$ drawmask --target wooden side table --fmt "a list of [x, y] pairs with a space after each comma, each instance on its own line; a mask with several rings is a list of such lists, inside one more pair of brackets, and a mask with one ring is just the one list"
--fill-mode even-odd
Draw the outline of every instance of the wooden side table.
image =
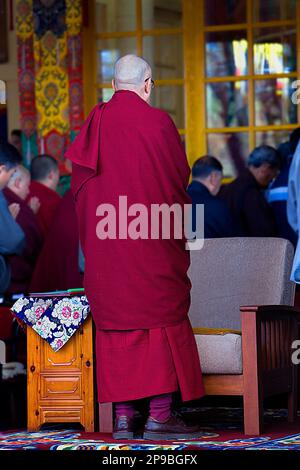
[[27, 395], [28, 399], [27, 412], [27, 423], [28, 431], [37, 431], [43, 423], [71, 423], [78, 422], [84, 427], [86, 432], [94, 432], [94, 374], [92, 318], [90, 314], [83, 324], [66, 344], [58, 352], [54, 352], [47, 342], [43, 339], [31, 328], [27, 326]]

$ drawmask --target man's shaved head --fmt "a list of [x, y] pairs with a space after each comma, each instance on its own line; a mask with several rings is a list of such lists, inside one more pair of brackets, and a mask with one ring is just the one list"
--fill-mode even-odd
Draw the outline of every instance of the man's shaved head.
[[43, 155], [39, 155], [33, 158], [31, 162], [31, 169], [30, 167], [31, 174], [32, 181], [36, 181], [51, 189], [56, 190], [59, 180], [59, 168], [57, 160], [53, 157], [44, 153]]
[[150, 65], [142, 58], [132, 54], [129, 54], [122, 57], [115, 63], [114, 74], [113, 87], [115, 91], [122, 90], [127, 90], [136, 92], [140, 97], [147, 101], [149, 100], [151, 92], [151, 81], [146, 79], [152, 79], [152, 73]]
[[136, 88], [138, 89], [144, 86], [145, 79], [151, 76], [151, 68], [149, 64], [142, 58], [131, 54], [129, 54], [122, 57], [116, 62], [114, 70], [114, 74], [115, 84], [118, 89], [127, 89]]

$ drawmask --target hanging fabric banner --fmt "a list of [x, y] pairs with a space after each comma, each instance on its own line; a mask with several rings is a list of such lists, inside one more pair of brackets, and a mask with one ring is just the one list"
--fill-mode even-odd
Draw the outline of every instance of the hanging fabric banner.
[[[22, 129], [28, 140], [36, 132], [39, 153], [47, 153], [53, 156], [63, 165], [64, 154], [67, 146], [79, 130], [83, 122], [82, 43], [81, 33], [82, 25], [82, 0], [17, 0], [17, 20], [19, 79]], [[29, 140], [26, 144], [31, 145]]]
[[18, 0], [16, 7], [16, 28], [18, 56], [18, 72], [19, 94], [21, 120], [21, 128], [23, 132], [22, 146], [23, 154], [26, 158], [25, 164], [29, 165], [31, 158], [35, 155], [36, 147], [36, 117], [35, 94], [35, 76], [33, 46], [33, 21], [32, 0]]

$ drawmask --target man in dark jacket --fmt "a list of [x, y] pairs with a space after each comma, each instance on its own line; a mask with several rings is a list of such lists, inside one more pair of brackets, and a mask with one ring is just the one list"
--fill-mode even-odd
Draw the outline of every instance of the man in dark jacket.
[[267, 199], [273, 209], [277, 224], [278, 236], [290, 240], [295, 247], [296, 247], [298, 239], [297, 233], [289, 222], [288, 217], [288, 211], [287, 207], [291, 208], [293, 214], [294, 200], [291, 196], [288, 204], [288, 199], [289, 189], [288, 191], [290, 170], [295, 152], [300, 138], [300, 126], [292, 131], [289, 137], [289, 140], [279, 145], [278, 150], [281, 157], [281, 165], [280, 172], [271, 185], [267, 193]]
[[276, 149], [270, 146], [262, 145], [254, 149], [248, 158], [248, 168], [238, 177], [231, 183], [225, 186], [221, 190], [220, 195], [228, 204], [235, 218], [238, 222], [243, 236], [264, 237], [271, 237], [277, 235], [276, 224], [275, 218], [271, 207], [265, 198], [264, 191], [277, 175], [280, 167], [280, 156]]
[[[267, 191], [267, 200], [273, 210], [275, 216], [277, 228], [278, 237], [290, 240], [295, 248], [297, 243], [297, 235], [291, 226], [288, 221], [287, 214], [288, 184], [290, 168], [292, 161], [298, 142], [300, 134], [300, 128], [298, 128], [291, 133], [290, 140], [279, 145], [278, 149], [281, 159], [281, 165], [280, 172]], [[298, 133], [298, 139], [294, 142], [295, 138]]]
[[225, 202], [217, 196], [220, 188], [223, 174], [223, 168], [220, 162], [214, 156], [203, 156], [194, 163], [192, 170], [192, 175], [193, 179], [188, 188], [188, 194], [191, 196], [193, 205], [193, 222], [195, 222], [195, 204], [204, 204], [204, 238], [213, 238], [232, 237], [238, 235], [237, 227], [230, 212], [229, 208]]

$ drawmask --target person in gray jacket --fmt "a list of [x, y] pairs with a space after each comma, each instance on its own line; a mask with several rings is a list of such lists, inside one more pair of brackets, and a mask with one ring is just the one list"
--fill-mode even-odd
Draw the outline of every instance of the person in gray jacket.
[[25, 237], [23, 230], [15, 220], [20, 210], [19, 204], [12, 204], [8, 205], [2, 191], [7, 184], [10, 178], [15, 171], [18, 164], [21, 163], [21, 157], [17, 149], [9, 143], [0, 143], [0, 294], [5, 293], [10, 281], [10, 271], [7, 263], [5, 257], [11, 254], [21, 254], [24, 245]]

